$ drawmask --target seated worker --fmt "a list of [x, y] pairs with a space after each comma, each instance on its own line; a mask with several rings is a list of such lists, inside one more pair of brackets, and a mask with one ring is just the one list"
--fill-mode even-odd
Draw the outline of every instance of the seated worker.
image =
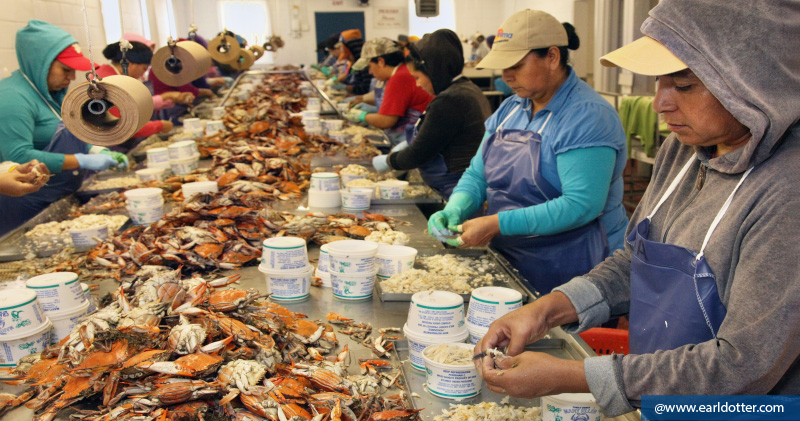
[[470, 36], [469, 42], [472, 47], [470, 57], [465, 66], [471, 67], [475, 66], [489, 53], [490, 49], [485, 42], [485, 38], [483, 34], [477, 33], [471, 37]]
[[360, 30], [356, 29], [350, 29], [342, 32], [340, 36], [341, 49], [340, 60], [343, 60], [347, 65], [347, 71], [338, 73], [338, 75], [335, 79], [329, 80], [329, 84], [343, 83], [348, 93], [354, 95], [362, 95], [368, 93], [370, 89], [371, 78], [369, 71], [366, 67], [358, 70], [352, 68], [352, 64], [360, 59], [364, 42]]
[[413, 133], [414, 125], [433, 97], [417, 85], [404, 62], [405, 58], [402, 51], [394, 41], [387, 38], [375, 38], [365, 44], [360, 58], [352, 67], [357, 71], [362, 70], [368, 67], [370, 73], [379, 81], [385, 81], [385, 88], [375, 87], [375, 102], [380, 105], [377, 113], [369, 113], [363, 110], [352, 109], [344, 116], [349, 120], [356, 123], [366, 123], [378, 128], [384, 129], [394, 147], [405, 141], [410, 142]]
[[325, 58], [318, 64], [312, 65], [312, 67], [318, 70], [328, 77], [332, 75], [335, 69], [334, 66], [336, 63], [341, 52], [338, 45], [340, 33], [334, 33], [325, 40], [319, 43], [317, 51], [318, 53], [325, 54]]
[[0, 81], [0, 161], [27, 162], [34, 160], [44, 163], [54, 176], [39, 191], [20, 197], [0, 197], [0, 236], [20, 225], [57, 200], [79, 189], [88, 170], [104, 170], [110, 167], [127, 166], [127, 159], [124, 155], [84, 143], [65, 129], [61, 119], [61, 106], [69, 85], [76, 77], [76, 71], [84, 72], [91, 69], [91, 62], [81, 53], [75, 38], [62, 29], [39, 20], [32, 20], [16, 33], [16, 52], [19, 68], [9, 77]]
[[435, 95], [416, 124], [415, 133], [408, 148], [373, 158], [373, 165], [378, 171], [419, 169], [425, 183], [436, 190], [447, 199], [480, 146], [485, 131], [484, 122], [491, 114], [490, 104], [479, 88], [469, 79], [461, 75], [464, 65], [462, 44], [456, 34], [448, 29], [440, 29], [431, 34], [426, 34], [418, 43], [410, 45], [410, 53], [406, 60], [410, 72], [417, 80], [417, 84], [431, 95]]

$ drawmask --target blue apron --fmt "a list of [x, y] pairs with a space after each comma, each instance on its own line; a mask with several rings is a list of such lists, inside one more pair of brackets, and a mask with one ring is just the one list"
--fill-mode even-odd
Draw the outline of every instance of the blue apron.
[[[607, 237], [599, 220], [595, 220], [583, 226], [560, 234], [541, 236], [510, 236], [498, 235], [490, 242], [524, 277], [530, 287], [541, 294], [545, 294], [576, 276], [585, 274], [608, 256], [609, 250]], [[503, 125], [520, 108], [519, 104], [498, 127], [496, 131], [486, 140], [483, 150], [484, 176], [487, 183], [487, 215], [493, 215], [503, 211], [535, 206], [558, 197], [562, 194], [542, 176], [540, 164], [541, 134], [552, 116], [551, 112], [539, 131], [503, 129]]]
[[374, 92], [374, 103], [375, 107], [379, 110], [381, 106], [383, 100], [383, 96], [385, 87], [385, 81], [379, 81], [375, 78], [373, 78], [370, 86], [370, 90]]
[[726, 310], [719, 297], [715, 276], [704, 256], [704, 250], [714, 230], [728, 209], [736, 191], [752, 170], [746, 171], [709, 227], [699, 253], [676, 245], [648, 240], [651, 219], [676, 188], [696, 159], [694, 154], [671, 184], [651, 213], [628, 235], [627, 241], [632, 248], [629, 326], [630, 352], [635, 354], [652, 353], [658, 350], [670, 350], [689, 344], [696, 344], [715, 339], [720, 326], [726, 315]]
[[[448, 199], [464, 172], [458, 173], [449, 173], [443, 156], [439, 153], [429, 160], [420, 166], [418, 168], [424, 182], [430, 187], [437, 191], [446, 200]], [[424, 120], [426, 113], [423, 113], [415, 124], [412, 129], [412, 134], [408, 137], [410, 138], [409, 145], [413, 144], [418, 133], [418, 128]]]

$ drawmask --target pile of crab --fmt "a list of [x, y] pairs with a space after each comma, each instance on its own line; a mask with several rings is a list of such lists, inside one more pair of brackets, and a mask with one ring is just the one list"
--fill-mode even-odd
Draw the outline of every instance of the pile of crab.
[[[361, 374], [348, 375], [350, 359], [347, 345], [340, 347], [332, 325], [322, 321], [313, 321], [267, 300], [255, 290], [221, 289], [239, 279], [237, 275], [210, 281], [197, 277], [180, 280], [180, 271], [148, 268], [149, 274], [119, 290], [116, 300], [79, 323], [69, 336], [45, 351], [25, 358], [17, 366], [18, 384], [30, 386], [24, 393], [4, 400], [5, 409], [24, 403], [36, 412], [36, 420], [50, 420], [69, 407], [76, 417], [87, 421], [125, 419], [191, 420], [213, 418], [244, 420], [397, 420], [416, 419], [418, 410], [407, 409], [402, 391], [391, 396], [381, 397], [402, 386], [401, 372], [384, 359], [360, 360]], [[328, 314], [331, 322], [349, 324], [353, 322], [338, 315]]]

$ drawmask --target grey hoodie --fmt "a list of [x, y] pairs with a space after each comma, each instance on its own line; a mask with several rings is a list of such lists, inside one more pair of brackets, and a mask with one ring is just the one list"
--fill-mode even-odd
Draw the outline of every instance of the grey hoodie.
[[[671, 134], [657, 155], [652, 180], [629, 224], [628, 233], [648, 215], [687, 160], [695, 161], [682, 182], [651, 220], [649, 239], [685, 247], [697, 253], [715, 216], [747, 168], [755, 167], [734, 197], [733, 202], [705, 248], [705, 256], [715, 275], [720, 298], [728, 311], [715, 340], [651, 354], [595, 357], [585, 360], [585, 372], [591, 390], [608, 417], [632, 411], [644, 395], [800, 394], [800, 258], [800, 124], [800, 102], [796, 98], [800, 87], [800, 1], [697, 0], [665, 0], [652, 10], [641, 31], [659, 41], [688, 65], [729, 112], [750, 129], [753, 138], [741, 149], [711, 160], [711, 150], [683, 145]], [[630, 295], [630, 245], [586, 274], [557, 289], [568, 296], [577, 309], [580, 323], [564, 326], [572, 334], [600, 324], [611, 316], [628, 314]], [[702, 166], [708, 170], [700, 191], [695, 185]]]

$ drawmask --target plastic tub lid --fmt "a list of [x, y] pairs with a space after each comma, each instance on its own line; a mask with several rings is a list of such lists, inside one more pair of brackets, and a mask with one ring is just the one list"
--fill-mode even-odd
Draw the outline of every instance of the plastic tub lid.
[[353, 256], [370, 255], [374, 256], [377, 252], [378, 248], [378, 244], [361, 240], [340, 240], [328, 244], [328, 251], [329, 255], [348, 255]]
[[432, 344], [437, 344], [464, 341], [469, 335], [468, 330], [464, 329], [464, 331], [455, 335], [428, 335], [421, 333], [415, 332], [408, 327], [407, 322], [403, 327], [403, 331], [406, 337], [416, 342]]
[[9, 289], [0, 294], [0, 310], [10, 310], [28, 304], [33, 301], [37, 300], [37, 294], [32, 289], [17, 288], [15, 289]]
[[152, 148], [147, 150], [147, 154], [157, 154], [169, 152], [168, 151], [166, 147], [160, 147], [158, 148]]
[[412, 304], [429, 308], [442, 310], [463, 307], [464, 302], [462, 297], [458, 294], [447, 291], [421, 291], [412, 295], [411, 300]]
[[394, 187], [404, 187], [408, 186], [409, 182], [408, 181], [398, 180], [384, 180], [377, 183], [379, 186]]
[[306, 246], [306, 241], [301, 238], [297, 237], [274, 237], [265, 239], [262, 243], [264, 248], [275, 249], [291, 249], [300, 248]]
[[199, 153], [197, 153], [188, 158], [178, 159], [174, 160], [170, 159], [170, 161], [169, 161], [171, 165], [180, 165], [190, 163], [190, 162], [199, 161], [200, 157]]
[[176, 142], [172, 144], [171, 144], [166, 148], [171, 149], [176, 149], [186, 147], [193, 146], [196, 144], [195, 140], [184, 140], [182, 141]]
[[163, 174], [166, 170], [165, 168], [161, 167], [151, 167], [139, 170], [138, 169], [135, 173], [137, 174], [148, 175], [158, 175]]
[[125, 197], [130, 199], [157, 196], [161, 196], [163, 192], [162, 188], [150, 187], [148, 188], [140, 188], [128, 190], [123, 193]]
[[376, 256], [381, 257], [388, 258], [403, 257], [416, 256], [418, 252], [417, 249], [403, 245], [399, 245], [379, 244], [378, 250]]
[[68, 285], [78, 281], [78, 274], [71, 272], [56, 272], [37, 276], [26, 281], [27, 287], [37, 289], [46, 288], [50, 288], [63, 285]]
[[184, 183], [182, 186], [182, 190], [185, 195], [187, 192], [192, 193], [202, 191], [218, 191], [218, 185], [216, 181], [199, 181], [197, 182]]
[[329, 172], [317, 172], [319, 173], [314, 173], [310, 176], [313, 178], [321, 178], [325, 179], [334, 178], [339, 178], [339, 176], [337, 173]]

